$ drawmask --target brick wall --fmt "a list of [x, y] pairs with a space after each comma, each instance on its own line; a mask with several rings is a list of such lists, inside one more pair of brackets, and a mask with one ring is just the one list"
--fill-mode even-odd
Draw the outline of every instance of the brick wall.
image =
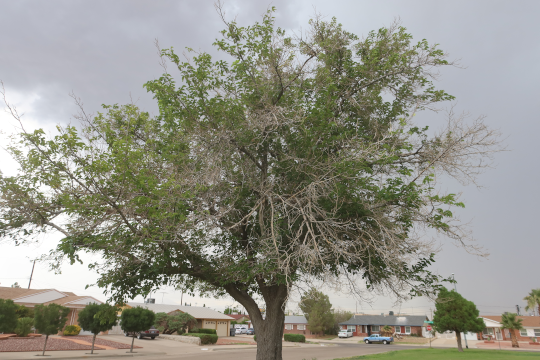
[[[312, 338], [316, 337], [316, 334], [312, 334], [309, 330], [307, 325], [302, 325], [304, 326], [306, 330], [299, 330], [297, 326], [301, 324], [286, 324], [284, 327], [284, 334], [301, 334], [305, 336], [307, 338]], [[289, 331], [286, 327], [286, 325], [292, 325], [292, 329], [290, 330]]]

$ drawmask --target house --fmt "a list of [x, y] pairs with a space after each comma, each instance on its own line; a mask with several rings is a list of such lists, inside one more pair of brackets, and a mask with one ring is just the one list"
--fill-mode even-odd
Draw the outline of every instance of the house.
[[379, 315], [354, 315], [349, 320], [339, 324], [340, 328], [344, 330], [349, 329], [353, 329], [353, 336], [368, 336], [372, 334], [378, 334], [385, 325], [391, 326], [396, 334], [405, 335], [417, 334], [419, 336], [424, 336], [425, 331], [424, 328], [424, 321], [428, 320], [427, 316], [423, 315], [394, 315], [392, 311], [387, 315], [383, 314]]
[[[284, 334], [301, 334], [308, 338], [312, 338], [317, 335], [313, 333], [309, 330], [307, 319], [302, 315], [300, 316], [285, 316], [284, 325]], [[252, 327], [252, 323], [250, 319], [248, 322], [250, 328]]]
[[[484, 320], [486, 327], [483, 332], [478, 334], [478, 339], [487, 339], [489, 335], [494, 340], [511, 340], [510, 335], [510, 329], [502, 329], [502, 316], [492, 316], [482, 315], [479, 317]], [[517, 337], [518, 341], [530, 341], [531, 337], [540, 337], [540, 317], [536, 316], [516, 316], [516, 318], [523, 320], [522, 325], [524, 329], [514, 332]]]
[[[99, 304], [103, 302], [91, 296], [79, 296], [71, 292], [60, 291], [55, 289], [29, 289], [6, 287], [0, 287], [0, 299], [11, 299], [18, 305], [22, 305], [31, 308], [41, 304], [46, 305], [54, 303], [70, 308], [66, 325], [78, 325], [78, 313], [90, 303], [95, 303]], [[90, 335], [89, 332], [80, 331], [82, 335]]]
[[192, 316], [197, 320], [197, 328], [215, 329], [218, 336], [229, 336], [230, 323], [235, 319], [230, 316], [226, 315], [206, 307], [189, 306], [146, 303], [134, 303], [130, 302], [125, 306], [130, 307], [135, 307], [139, 306], [150, 310], [156, 313], [165, 312], [163, 313], [171, 314], [178, 312], [187, 313]]
[[250, 320], [249, 315], [243, 314], [228, 314], [228, 316], [233, 318], [237, 323], [241, 323], [245, 321], [247, 321], [246, 322]]

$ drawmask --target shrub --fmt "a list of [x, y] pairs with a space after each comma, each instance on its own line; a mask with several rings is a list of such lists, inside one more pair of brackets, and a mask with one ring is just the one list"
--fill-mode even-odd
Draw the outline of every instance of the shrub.
[[0, 298], [0, 333], [13, 333], [18, 324], [18, 318], [16, 312], [19, 306], [13, 302], [13, 301], [9, 299], [5, 300]]
[[182, 336], [188, 336], [199, 337], [201, 340], [201, 344], [204, 345], [210, 344], [214, 344], [218, 341], [218, 336], [214, 334], [194, 333], [189, 333], [185, 334], [182, 334]]
[[79, 334], [81, 330], [81, 327], [77, 325], [69, 325], [65, 327], [63, 334], [65, 336], [75, 336]]
[[29, 317], [25, 317], [18, 319], [18, 323], [15, 332], [19, 337], [27, 337], [30, 332], [32, 331], [32, 327], [34, 322], [34, 319]]
[[254, 335], [254, 339], [255, 343], [257, 340], [256, 339], [256, 335]]
[[284, 334], [284, 339], [285, 341], [294, 342], [300, 342], [305, 343], [305, 336], [300, 334]]
[[217, 334], [215, 329], [199, 329], [195, 328], [190, 330], [189, 329], [189, 333], [209, 334]]

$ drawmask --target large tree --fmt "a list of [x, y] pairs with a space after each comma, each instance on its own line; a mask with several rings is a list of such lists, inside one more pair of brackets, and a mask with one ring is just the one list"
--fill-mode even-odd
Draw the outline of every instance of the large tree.
[[460, 294], [453, 290], [449, 292], [446, 288], [442, 288], [436, 302], [436, 310], [433, 319], [433, 326], [436, 331], [442, 333], [446, 331], [454, 331], [457, 339], [458, 350], [463, 353], [461, 334], [466, 334], [468, 332], [478, 333], [483, 331], [486, 326], [482, 318], [479, 318], [479, 312], [474, 303], [463, 298]]
[[312, 333], [319, 333], [323, 334], [324, 332], [332, 329], [334, 320], [333, 318], [332, 307], [328, 296], [314, 288], [312, 288], [302, 296], [299, 303], [300, 308], [305, 315], [308, 321], [309, 328]]
[[[498, 143], [497, 135], [479, 119], [469, 123], [451, 113], [440, 130], [435, 132], [415, 123], [415, 115], [423, 110], [432, 110], [453, 97], [431, 84], [440, 67], [449, 65], [442, 50], [424, 40], [415, 43], [403, 27], [395, 25], [372, 32], [362, 39], [342, 28], [335, 20], [327, 22], [314, 18], [304, 34], [290, 34], [275, 26], [272, 9], [260, 22], [246, 28], [225, 20], [226, 28], [214, 45], [225, 55], [215, 62], [208, 53], [196, 53], [186, 62], [171, 49], [161, 51], [165, 74], [145, 85], [159, 103], [159, 116], [153, 117], [132, 105], [111, 105], [94, 117], [81, 110], [82, 131], [73, 126], [59, 127], [59, 134], [49, 139], [43, 130], [22, 133], [10, 150], [22, 169], [17, 176], [0, 178], [0, 235], [20, 243], [39, 237], [41, 232], [58, 231], [63, 237], [50, 257], [58, 266], [66, 257], [77, 262], [81, 252], [98, 253], [103, 260], [89, 265], [101, 275], [96, 285], [107, 289], [113, 299], [120, 302], [168, 284], [212, 295], [229, 295], [247, 309], [258, 337], [257, 359], [281, 359], [284, 310], [292, 285], [305, 280], [343, 280], [355, 289], [366, 284], [369, 290], [386, 289], [397, 296], [430, 294], [437, 290], [440, 278], [427, 270], [434, 260], [432, 241], [421, 234], [425, 228], [462, 244], [468, 236], [453, 217], [451, 208], [464, 206], [453, 193], [443, 193], [436, 184], [446, 175], [468, 184], [489, 162], [489, 156]], [[266, 314], [263, 318], [257, 302], [263, 300]]]

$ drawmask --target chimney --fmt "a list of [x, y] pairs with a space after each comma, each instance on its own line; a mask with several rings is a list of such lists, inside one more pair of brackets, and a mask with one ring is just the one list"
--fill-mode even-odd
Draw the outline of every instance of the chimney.
[[393, 311], [389, 311], [389, 316], [394, 316], [394, 312]]

